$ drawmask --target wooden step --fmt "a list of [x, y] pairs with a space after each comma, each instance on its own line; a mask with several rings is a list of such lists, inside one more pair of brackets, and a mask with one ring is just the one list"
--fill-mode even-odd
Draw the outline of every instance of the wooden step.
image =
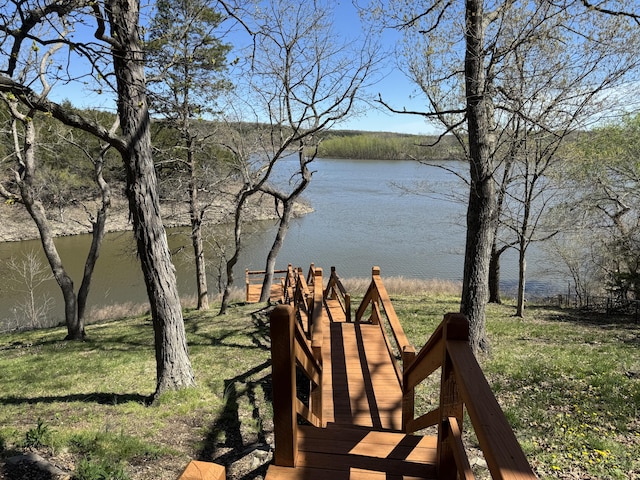
[[355, 480], [365, 479], [380, 480], [388, 478], [407, 480], [414, 479], [435, 479], [436, 439], [432, 437], [423, 437], [393, 432], [374, 431], [364, 428], [331, 425], [324, 429], [306, 426], [301, 426], [298, 431], [298, 450], [297, 466], [293, 468], [270, 466], [265, 480], [299, 479], [310, 480], [321, 479], [340, 480], [344, 479]]

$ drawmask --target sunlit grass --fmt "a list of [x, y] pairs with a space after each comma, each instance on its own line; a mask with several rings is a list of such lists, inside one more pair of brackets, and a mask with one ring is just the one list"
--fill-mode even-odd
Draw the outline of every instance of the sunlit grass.
[[[38, 431], [39, 420], [49, 432], [42, 437], [50, 454], [77, 464], [89, 458], [122, 464], [133, 479], [176, 478], [190, 458], [220, 459], [227, 463], [251, 446], [269, 444], [272, 425], [268, 324], [261, 306], [235, 303], [224, 318], [216, 316], [216, 304], [209, 313], [185, 309], [185, 323], [192, 362], [199, 386], [190, 390], [165, 394], [152, 408], [145, 402], [155, 389], [155, 368], [152, 325], [147, 315], [87, 326], [88, 342], [63, 342], [66, 331], [61, 328], [1, 335], [0, 342], [0, 455], [8, 456], [23, 448], [29, 431]], [[493, 350], [479, 360], [533, 467], [541, 478], [640, 478], [640, 326], [624, 318], [587, 317], [575, 311], [529, 306], [524, 319], [513, 317], [513, 305], [489, 305], [487, 327]], [[397, 287], [385, 279], [385, 284], [410, 341], [418, 348], [423, 345], [447, 312], [459, 310], [459, 292], [442, 289], [408, 291], [402, 280]], [[431, 386], [417, 391], [418, 407], [430, 410], [438, 401]]]

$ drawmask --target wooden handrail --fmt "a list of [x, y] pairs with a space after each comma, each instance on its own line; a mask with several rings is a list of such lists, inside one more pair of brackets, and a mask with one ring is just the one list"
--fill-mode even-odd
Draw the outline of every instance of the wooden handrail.
[[347, 322], [351, 322], [351, 297], [342, 283], [336, 272], [336, 266], [331, 266], [331, 274], [326, 288], [324, 291], [324, 299], [329, 298], [333, 300], [338, 300], [341, 306]]
[[[298, 415], [317, 427], [322, 426], [321, 402], [322, 366], [317, 360], [299, 324], [295, 318], [295, 308], [290, 305], [280, 305], [275, 307], [270, 316], [271, 353], [272, 363], [272, 382], [274, 433], [275, 448], [274, 455], [274, 464], [282, 466], [295, 467], [298, 449], [297, 435]], [[297, 396], [296, 373], [296, 366], [299, 366], [301, 371], [310, 381], [309, 406], [305, 405]]]
[[313, 282], [314, 287], [313, 296], [313, 300], [311, 310], [311, 344], [315, 355], [318, 360], [321, 358], [321, 351], [324, 334], [324, 321], [325, 315], [323, 291], [322, 287], [323, 283], [322, 277], [323, 273], [323, 269], [318, 267], [314, 269]]
[[[245, 270], [245, 289], [246, 295], [245, 299], [248, 303], [250, 301], [249, 288], [250, 285], [261, 285], [263, 281], [266, 270], [256, 270], [252, 271], [247, 268]], [[290, 263], [287, 270], [274, 270], [273, 274], [282, 274], [284, 273], [288, 274], [291, 268]], [[274, 278], [274, 283], [279, 280], [285, 287], [286, 285], [287, 277], [282, 277], [280, 278]], [[252, 278], [253, 279], [257, 277], [262, 277], [257, 281], [252, 282]], [[286, 288], [285, 290], [285, 297], [286, 295]]]
[[[356, 312], [355, 321], [362, 322], [366, 312], [370, 307], [371, 311], [370, 317], [364, 321], [379, 325], [383, 334], [391, 358], [396, 371], [396, 375], [399, 383], [402, 384], [403, 380], [403, 375], [402, 371], [406, 368], [405, 361], [412, 362], [415, 354], [415, 349], [409, 342], [400, 323], [387, 291], [380, 276], [380, 269], [377, 265], [372, 268], [372, 280], [363, 299]], [[382, 321], [385, 317], [403, 363], [403, 368], [397, 361], [387, 334], [385, 326]]]
[[[468, 321], [463, 314], [447, 314], [442, 322], [411, 364], [405, 366], [403, 377], [403, 405], [408, 407], [403, 413], [405, 432], [410, 433], [432, 425], [438, 425], [438, 443], [437, 468], [441, 479], [473, 478], [463, 444], [461, 435], [464, 409], [467, 411], [492, 477], [505, 480], [526, 479], [531, 480], [536, 478], [470, 347]], [[413, 419], [413, 389], [439, 368], [441, 369], [440, 403], [438, 409]]]

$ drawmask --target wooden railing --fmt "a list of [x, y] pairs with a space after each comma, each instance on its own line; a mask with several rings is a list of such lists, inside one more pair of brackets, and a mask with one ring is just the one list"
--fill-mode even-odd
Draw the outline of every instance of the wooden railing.
[[[295, 317], [295, 308], [290, 305], [278, 305], [271, 314], [270, 323], [272, 370], [272, 385], [274, 420], [274, 438], [275, 442], [274, 463], [281, 466], [295, 466], [298, 446], [297, 435], [298, 415], [317, 427], [322, 427], [321, 389], [322, 385], [322, 366], [317, 355]], [[296, 379], [296, 365], [310, 382], [308, 401], [308, 405], [298, 398]]]
[[[532, 479], [536, 478], [481, 369], [469, 345], [469, 328], [466, 316], [459, 314], [447, 314], [430, 339], [415, 357], [414, 362], [405, 364], [403, 376], [403, 413], [405, 432], [411, 433], [433, 425], [438, 425], [438, 443], [437, 466], [440, 479], [474, 478], [462, 439], [463, 414], [466, 409], [493, 479]], [[437, 409], [414, 418], [414, 389], [438, 369], [440, 369], [440, 403]]]
[[[372, 281], [356, 313], [355, 322], [369, 322], [375, 325], [379, 325], [383, 333], [391, 359], [395, 368], [398, 381], [402, 386], [402, 367], [397, 360], [396, 356], [400, 357], [403, 365], [412, 362], [415, 356], [415, 349], [409, 342], [400, 323], [385, 287], [381, 279], [379, 267], [374, 266], [372, 270]], [[390, 343], [392, 338], [395, 343], [395, 347]], [[387, 335], [387, 330], [391, 332], [391, 336]], [[369, 311], [369, 318], [364, 317]]]
[[336, 272], [336, 268], [332, 265], [331, 270], [331, 274], [326, 288], [324, 291], [324, 298], [327, 299], [338, 300], [342, 308], [346, 321], [351, 322], [351, 296], [346, 290]]
[[[249, 294], [250, 289], [250, 285], [258, 285], [262, 286], [266, 272], [265, 270], [260, 270], [252, 271], [246, 268], [245, 273], [245, 280], [246, 302], [250, 301]], [[274, 270], [274, 274], [273, 283], [276, 284], [280, 282], [284, 287], [287, 279], [286, 275], [282, 276], [282, 274], [288, 274], [291, 268], [290, 264], [288, 270]], [[276, 277], [275, 275], [281, 275]]]

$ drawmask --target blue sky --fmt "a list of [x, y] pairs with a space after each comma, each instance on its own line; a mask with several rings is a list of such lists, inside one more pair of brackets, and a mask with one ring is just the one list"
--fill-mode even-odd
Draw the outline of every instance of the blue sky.
[[[340, 124], [337, 128], [342, 129], [397, 132], [404, 133], [421, 134], [432, 133], [435, 129], [418, 116], [393, 114], [382, 109], [361, 104], [359, 109], [361, 113]], [[421, 111], [422, 107], [419, 100], [411, 100], [411, 95], [415, 90], [414, 86], [397, 67], [391, 58], [380, 73], [379, 78], [374, 85], [368, 87], [367, 93], [376, 97], [380, 94], [384, 100], [395, 107], [400, 109], [404, 108]], [[98, 94], [88, 89], [84, 89], [78, 85], [64, 85], [58, 84], [52, 91], [51, 98], [57, 101], [68, 99], [78, 107], [92, 107], [115, 111], [115, 104], [111, 96], [106, 94]], [[338, 32], [348, 37], [355, 37], [361, 32], [361, 21], [351, 0], [340, 0], [333, 3], [336, 16], [334, 25]], [[380, 40], [386, 49], [391, 49], [400, 36], [396, 32], [386, 31]]]

